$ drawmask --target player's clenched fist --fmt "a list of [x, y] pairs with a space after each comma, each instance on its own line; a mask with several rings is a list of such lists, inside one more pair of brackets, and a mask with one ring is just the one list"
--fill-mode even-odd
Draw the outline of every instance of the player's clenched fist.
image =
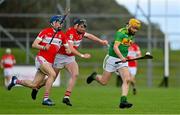
[[86, 59], [91, 58], [91, 55], [87, 53], [83, 54], [82, 53], [81, 57]]

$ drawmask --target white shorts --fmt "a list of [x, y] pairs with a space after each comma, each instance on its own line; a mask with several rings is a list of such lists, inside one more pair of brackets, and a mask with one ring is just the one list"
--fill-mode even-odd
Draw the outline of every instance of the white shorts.
[[4, 68], [4, 77], [8, 77], [13, 75], [13, 68]]
[[123, 67], [128, 67], [128, 63], [127, 62], [123, 63], [114, 64], [116, 63], [114, 62], [121, 61], [119, 58], [114, 57], [107, 55], [106, 56], [104, 59], [103, 65], [103, 69], [107, 71], [108, 72], [114, 72]]
[[39, 66], [45, 63], [49, 63], [51, 66], [52, 64], [47, 61], [44, 57], [40, 56], [36, 56], [35, 61], [35, 65], [37, 70], [41, 67]]
[[53, 66], [55, 68], [59, 68], [60, 69], [64, 68], [64, 66], [72, 62], [75, 62], [75, 56], [69, 56], [65, 55], [57, 54], [55, 58], [55, 60]]
[[129, 71], [131, 74], [132, 76], [133, 74], [134, 78], [137, 72], [137, 67], [129, 67], [129, 69], [128, 67]]

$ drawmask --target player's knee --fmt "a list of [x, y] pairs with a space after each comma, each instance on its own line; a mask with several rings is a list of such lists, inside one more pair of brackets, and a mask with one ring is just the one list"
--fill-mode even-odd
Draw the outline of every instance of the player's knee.
[[79, 75], [79, 73], [73, 73], [72, 76], [73, 78], [77, 78]]
[[52, 78], [55, 78], [56, 77], [56, 73], [53, 71], [49, 73]]
[[128, 84], [132, 82], [132, 80], [128, 78], [126, 81]]
[[32, 87], [34, 89], [39, 87], [39, 84], [32, 84], [31, 88]]
[[131, 78], [130, 80], [129, 77], [125, 77], [127, 78], [122, 79], [123, 83], [128, 84], [131, 82]]

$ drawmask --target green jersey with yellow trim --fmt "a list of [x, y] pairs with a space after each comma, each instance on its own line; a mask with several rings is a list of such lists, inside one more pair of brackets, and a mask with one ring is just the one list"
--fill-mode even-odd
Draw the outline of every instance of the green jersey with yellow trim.
[[112, 42], [111, 42], [108, 53], [110, 56], [119, 58], [116, 54], [113, 48], [114, 47], [114, 43], [116, 42], [120, 42], [120, 43], [119, 47], [118, 47], [120, 51], [123, 56], [123, 57], [127, 57], [128, 52], [128, 48], [131, 44], [133, 40], [134, 42], [134, 38], [133, 35], [131, 35], [129, 34], [127, 29], [126, 28], [122, 28], [120, 29], [116, 32], [115, 37], [114, 39], [116, 39]]

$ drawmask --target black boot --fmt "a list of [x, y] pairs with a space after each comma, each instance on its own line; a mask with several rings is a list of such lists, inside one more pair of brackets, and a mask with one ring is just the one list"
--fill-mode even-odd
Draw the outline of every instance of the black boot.
[[86, 84], [90, 84], [94, 79], [95, 81], [95, 78], [97, 74], [98, 73], [94, 72], [88, 77], [86, 82], [88, 83]]

